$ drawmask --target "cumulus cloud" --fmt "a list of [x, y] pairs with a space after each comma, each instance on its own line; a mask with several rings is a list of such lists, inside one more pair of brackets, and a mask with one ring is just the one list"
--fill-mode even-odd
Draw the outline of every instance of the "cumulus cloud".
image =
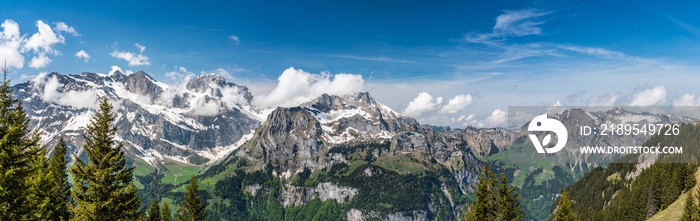
[[86, 52], [83, 50], [78, 51], [75, 55], [76, 57], [80, 59], [84, 59], [86, 63], [90, 59], [90, 55]]
[[49, 58], [43, 53], [40, 54], [32, 58], [29, 64], [29, 68], [30, 67], [37, 69], [48, 66], [48, 64], [50, 64], [52, 60]]
[[58, 32], [64, 32], [70, 34], [74, 36], [80, 36], [80, 34], [72, 27], [63, 22], [55, 22], [55, 27], [54, 29]]
[[673, 101], [673, 106], [700, 106], [700, 98], [695, 95], [695, 94], [690, 93], [686, 93], [681, 96], [677, 98]]
[[428, 113], [438, 110], [438, 114], [455, 114], [461, 111], [467, 107], [472, 103], [473, 99], [470, 94], [459, 94], [452, 98], [448, 100], [447, 104], [443, 104], [443, 98], [439, 97], [435, 98], [427, 92], [420, 92], [418, 96], [411, 101], [404, 110], [404, 115], [413, 117], [420, 118], [424, 116]]
[[489, 127], [503, 126], [506, 123], [507, 119], [507, 112], [504, 111], [499, 109], [495, 109], [492, 113], [485, 121], [485, 125]]
[[238, 44], [239, 46], [240, 41], [239, 37], [235, 35], [229, 35], [227, 38], [235, 42], [237, 46]]
[[648, 106], [657, 105], [665, 102], [667, 92], [666, 88], [662, 85], [655, 87], [635, 92], [632, 96], [631, 103], [628, 105], [633, 106]]
[[42, 97], [45, 101], [54, 103], [65, 106], [71, 106], [77, 108], [85, 108], [96, 109], [98, 106], [98, 99], [94, 90], [78, 91], [68, 91], [60, 92], [62, 85], [56, 76], [48, 77], [46, 72], [42, 72], [31, 81], [34, 89], [40, 90]]
[[409, 103], [403, 112], [403, 114], [408, 116], [415, 117], [419, 117], [423, 116], [423, 114], [434, 111], [442, 101], [442, 96], [435, 99], [429, 93], [425, 92], [420, 92], [418, 96], [411, 101]]
[[58, 43], [65, 43], [65, 38], [59, 34], [59, 35], [53, 31], [51, 27], [39, 19], [36, 23], [39, 32], [35, 33], [27, 40], [23, 47], [23, 50], [28, 51], [33, 51], [36, 53], [44, 53], [59, 54], [59, 52], [53, 49], [53, 46]]
[[23, 40], [20, 34], [19, 29], [19, 25], [15, 21], [7, 19], [0, 26], [3, 30], [0, 34], [0, 57], [6, 59], [7, 64], [9, 67], [13, 67], [19, 69], [23, 68], [24, 64], [24, 57], [20, 52], [21, 44]]
[[279, 76], [277, 84], [269, 93], [256, 96], [253, 102], [256, 106], [263, 107], [274, 107], [281, 106], [285, 107], [296, 106], [304, 102], [306, 102], [323, 94], [342, 95], [361, 91], [363, 87], [364, 81], [361, 75], [340, 73], [333, 75], [326, 72], [319, 74], [314, 74], [290, 67]]
[[449, 100], [447, 104], [440, 109], [439, 113], [446, 113], [453, 114], [457, 113], [462, 110], [468, 106], [472, 103], [472, 96], [468, 94], [464, 95], [465, 94], [460, 94]]
[[39, 31], [26, 38], [26, 35], [22, 35], [19, 30], [19, 24], [12, 20], [8, 19], [3, 22], [1, 26], [3, 30], [0, 34], [0, 57], [7, 59], [7, 65], [19, 69], [24, 68], [24, 55], [30, 53], [34, 55], [30, 61], [29, 66], [36, 69], [46, 67], [51, 63], [51, 59], [46, 55], [61, 55], [61, 52], [53, 48], [58, 44], [65, 44], [65, 37], [61, 36], [61, 32], [77, 34], [74, 28], [69, 26], [62, 22], [56, 22], [56, 27], [53, 29], [41, 20], [37, 20], [35, 24]]
[[[60, 51], [53, 49], [54, 45], [61, 43], [61, 44], [65, 44], [65, 38], [59, 33], [54, 32], [52, 28], [47, 24], [40, 20], [36, 21], [36, 25], [38, 29], [38, 32], [29, 37], [24, 43], [22, 48], [22, 52], [32, 52], [36, 55], [30, 60], [29, 66], [36, 69], [42, 68], [48, 66], [52, 60], [45, 54], [60, 55]], [[64, 25], [66, 23], [61, 23]]]
[[120, 51], [116, 49], [111, 53], [110, 54], [112, 57], [120, 59], [127, 61], [129, 66], [133, 66], [150, 65], [149, 57], [143, 54], [143, 53], [146, 49], [147, 48], [137, 43], [133, 45], [139, 49], [139, 53], [136, 53], [124, 51]]
[[486, 119], [480, 120], [473, 114], [466, 115], [462, 115], [456, 118], [451, 118], [451, 123], [458, 123], [464, 126], [471, 126], [480, 128], [489, 127], [503, 127], [507, 123], [508, 117], [508, 113], [500, 109], [495, 109]]

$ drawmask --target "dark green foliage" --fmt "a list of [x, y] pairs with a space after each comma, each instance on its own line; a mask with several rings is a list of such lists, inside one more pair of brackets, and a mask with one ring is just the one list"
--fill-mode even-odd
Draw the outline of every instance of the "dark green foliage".
[[206, 205], [203, 199], [198, 193], [198, 185], [196, 177], [192, 176], [188, 185], [186, 188], [186, 193], [183, 201], [180, 207], [177, 217], [177, 221], [203, 221], [205, 218], [205, 213]]
[[[648, 146], [656, 146], [660, 144], [664, 146], [683, 146], [683, 154], [662, 156], [653, 164], [632, 179], [628, 179], [628, 174], [634, 173], [636, 169], [634, 163], [612, 163], [606, 169], [596, 168], [570, 187], [570, 194], [572, 201], [572, 209], [579, 214], [582, 220], [644, 220], [665, 209], [679, 197], [684, 192], [691, 190], [696, 181], [694, 175], [697, 169], [697, 163], [671, 163], [675, 162], [693, 162], [700, 152], [697, 140], [700, 135], [700, 125], [681, 125], [679, 136], [653, 136], [643, 145]], [[628, 155], [618, 160], [618, 162], [636, 162], [638, 155]]]
[[564, 189], [561, 194], [554, 218], [554, 221], [575, 221], [579, 220], [578, 215], [572, 210], [571, 206], [571, 202], [569, 198], [568, 192]]
[[339, 204], [334, 200], [330, 200], [322, 201], [316, 198], [306, 204], [299, 206], [293, 206], [287, 209], [285, 215], [285, 220], [296, 220], [300, 221], [305, 220], [321, 221], [324, 220], [343, 220], [345, 213], [345, 207]]
[[152, 200], [149, 207], [147, 216], [146, 221], [160, 221], [162, 220], [160, 215], [161, 211], [160, 207], [157, 201], [156, 200]]
[[170, 191], [176, 188], [173, 184], [167, 184], [159, 181], [165, 176], [163, 169], [159, 169], [154, 172], [150, 174], [143, 176], [134, 176], [144, 187], [140, 192], [141, 199], [144, 205], [151, 201], [158, 201], [164, 197], [168, 197], [174, 199], [178, 199], [182, 198], [182, 193], [173, 193]]
[[499, 217], [503, 220], [515, 221], [519, 221], [523, 220], [524, 213], [521, 208], [520, 197], [519, 193], [516, 191], [515, 187], [508, 186], [509, 180], [503, 172], [500, 176], [500, 181], [497, 190], [497, 201], [500, 209], [499, 213]]
[[170, 206], [167, 202], [163, 202], [163, 206], [161, 208], [160, 215], [160, 219], [163, 221], [172, 221], [172, 217], [171, 213]]
[[683, 221], [689, 221], [698, 220], [698, 210], [694, 195], [689, 193], [686, 199], [684, 207], [683, 215], [681, 219]]
[[84, 136], [85, 140], [83, 148], [87, 154], [88, 163], [77, 157], [75, 163], [71, 168], [74, 180], [73, 197], [76, 203], [74, 210], [74, 219], [79, 220], [134, 220], [142, 217], [139, 208], [141, 204], [136, 188], [133, 183], [133, 167], [127, 167], [125, 158], [122, 150], [123, 144], [114, 140], [117, 128], [111, 125], [116, 116], [111, 112], [112, 106], [104, 98], [100, 104], [100, 109], [95, 115], [88, 126]]
[[52, 186], [51, 177], [48, 168], [48, 161], [43, 157], [46, 153], [46, 150], [42, 149], [39, 155], [35, 156], [32, 162], [33, 172], [27, 180], [29, 187], [27, 203], [31, 208], [30, 213], [23, 219], [32, 220], [46, 220], [51, 215], [51, 201], [52, 195], [49, 190], [50, 190]]
[[[467, 198], [461, 191], [451, 171], [437, 164], [427, 168], [426, 172], [419, 174], [403, 174], [374, 165], [369, 165], [364, 160], [365, 152], [386, 152], [389, 146], [387, 143], [375, 144], [345, 146], [339, 145], [329, 151], [348, 154], [359, 153], [348, 157], [354, 160], [347, 163], [337, 163], [330, 167], [319, 171], [303, 170], [294, 176], [290, 182], [297, 188], [312, 188], [323, 182], [329, 182], [335, 185], [355, 188], [358, 192], [343, 204], [331, 199], [323, 201], [315, 199], [300, 205], [289, 205], [286, 209], [281, 205], [279, 193], [286, 188], [278, 177], [272, 175], [272, 166], [264, 165], [263, 169], [247, 172], [241, 167], [216, 183], [213, 192], [222, 201], [213, 203], [210, 207], [213, 220], [342, 220], [351, 207], [366, 212], [372, 211], [378, 217], [385, 217], [390, 214], [398, 213], [410, 217], [413, 211], [425, 211], [429, 220], [452, 220], [462, 211], [455, 211], [450, 204], [451, 200], [457, 208], [466, 202]], [[245, 162], [245, 159], [227, 160], [228, 164]], [[446, 198], [441, 185], [451, 194], [451, 199]], [[365, 174], [365, 170], [372, 171], [371, 177]], [[250, 191], [244, 192], [247, 186], [249, 190], [255, 189], [255, 193]], [[429, 206], [433, 206], [435, 212], [431, 212]]]
[[51, 180], [53, 183], [51, 193], [54, 197], [52, 197], [52, 216], [49, 217], [49, 220], [68, 220], [70, 216], [69, 208], [71, 199], [70, 198], [70, 186], [67, 174], [67, 166], [68, 162], [66, 154], [67, 154], [67, 147], [64, 139], [60, 137], [58, 145], [54, 149], [53, 153], [49, 159], [49, 171], [51, 175]]
[[468, 221], [491, 220], [503, 220], [518, 221], [523, 220], [525, 213], [521, 210], [520, 195], [516, 192], [514, 187], [508, 186], [509, 180], [503, 172], [498, 179], [490, 167], [484, 167], [481, 174], [478, 178], [478, 183], [475, 190], [476, 198], [475, 202], [465, 207], [464, 218]]
[[37, 145], [39, 138], [36, 133], [30, 131], [28, 127], [28, 120], [25, 113], [22, 108], [22, 102], [13, 98], [9, 80], [6, 77], [8, 70], [4, 67], [2, 70], [4, 78], [0, 87], [0, 220], [20, 220], [26, 218], [30, 218], [32, 212], [35, 208], [37, 202], [27, 202], [30, 195], [29, 185], [29, 178], [34, 172], [33, 162], [40, 153], [39, 152], [42, 148]]
[[68, 162], [66, 158], [67, 150], [66, 143], [61, 137], [52, 154], [48, 160], [48, 164], [45, 170], [45, 175], [48, 183], [43, 187], [38, 188], [38, 191], [45, 193], [46, 195], [45, 199], [48, 199], [47, 204], [45, 207], [37, 211], [36, 214], [41, 214], [38, 218], [42, 219], [67, 221], [70, 217], [70, 213], [69, 208], [71, 199], [70, 198], [70, 186], [66, 169]]

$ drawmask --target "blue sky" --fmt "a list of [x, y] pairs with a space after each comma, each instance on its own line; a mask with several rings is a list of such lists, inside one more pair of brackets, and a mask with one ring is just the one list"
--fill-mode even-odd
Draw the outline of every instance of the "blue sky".
[[[700, 1], [667, 3], [628, 1], [532, 1], [492, 2], [444, 1], [439, 3], [424, 1], [357, 1], [205, 2], [201, 3], [122, 1], [106, 3], [97, 2], [5, 1], [0, 11], [2, 21], [11, 20], [20, 29], [16, 48], [8, 34], [1, 39], [0, 56], [22, 56], [23, 61], [10, 64], [20, 81], [42, 72], [78, 73], [86, 71], [108, 73], [113, 65], [131, 71], [143, 70], [163, 82], [176, 84], [189, 74], [221, 73], [238, 84], [249, 86], [265, 106], [294, 105], [274, 101], [297, 100], [324, 92], [368, 91], [381, 102], [424, 123], [462, 127], [466, 125], [487, 126], [502, 125], [503, 114], [509, 106], [532, 105], [700, 105], [698, 67], [700, 43]], [[290, 80], [309, 75], [308, 83], [312, 85], [325, 80], [342, 82], [333, 75], [343, 73], [353, 74], [356, 88], [328, 91], [319, 86], [313, 91], [286, 91], [282, 76], [285, 72]], [[50, 28], [55, 38], [45, 35], [32, 41], [32, 36], [39, 32], [39, 21]], [[81, 50], [89, 55], [89, 60], [75, 55]]]

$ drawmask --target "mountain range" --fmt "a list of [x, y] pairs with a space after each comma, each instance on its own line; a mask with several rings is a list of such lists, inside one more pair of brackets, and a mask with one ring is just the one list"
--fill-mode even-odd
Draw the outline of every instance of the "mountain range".
[[[246, 87], [230, 82], [218, 75], [204, 75], [186, 78], [181, 84], [169, 85], [157, 81], [142, 71], [126, 74], [117, 70], [107, 74], [89, 73], [63, 75], [58, 73], [42, 74], [31, 80], [13, 86], [15, 97], [22, 100], [32, 128], [36, 128], [44, 144], [51, 149], [61, 136], [67, 141], [71, 154], [84, 158], [81, 147], [84, 132], [99, 99], [106, 97], [115, 106], [117, 140], [123, 141], [125, 151], [136, 168], [138, 186], [154, 198], [177, 199], [184, 179], [177, 178], [187, 174], [198, 175], [207, 194], [212, 217], [226, 220], [241, 219], [264, 219], [279, 220], [280, 217], [266, 217], [255, 210], [278, 211], [284, 219], [317, 210], [314, 206], [331, 208], [333, 216], [349, 220], [457, 220], [461, 215], [463, 206], [472, 200], [474, 184], [481, 167], [488, 163], [506, 173], [522, 194], [524, 207], [529, 212], [529, 219], [544, 220], [560, 188], [571, 184], [596, 167], [604, 166], [616, 159], [592, 159], [570, 152], [561, 154], [575, 163], [540, 162], [536, 165], [512, 164], [505, 156], [522, 151], [522, 143], [527, 135], [515, 129], [469, 127], [462, 129], [424, 125], [409, 117], [404, 116], [375, 100], [366, 92], [342, 95], [325, 94], [294, 107], [259, 108], [252, 104], [253, 96]], [[553, 116], [568, 126], [607, 122], [693, 122], [694, 119], [634, 112], [619, 108], [605, 111], [587, 112], [580, 109], [571, 109]], [[628, 142], [626, 138], [592, 136], [575, 142], [594, 145]], [[633, 142], [642, 142], [649, 137], [639, 137]]]

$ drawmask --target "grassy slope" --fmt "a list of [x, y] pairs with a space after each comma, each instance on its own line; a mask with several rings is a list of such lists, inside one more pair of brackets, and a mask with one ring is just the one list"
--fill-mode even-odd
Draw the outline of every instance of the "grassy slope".
[[700, 169], [695, 173], [696, 181], [696, 186], [689, 191], [680, 195], [669, 207], [657, 213], [647, 221], [655, 221], [676, 220], [680, 220], [683, 214], [683, 211], [685, 206], [685, 202], [688, 196], [688, 192], [693, 193], [695, 193], [696, 189], [700, 187]]
[[192, 175], [197, 175], [201, 171], [200, 167], [192, 165], [183, 164], [175, 163], [168, 163], [164, 165], [168, 171], [160, 182], [168, 184], [179, 184], [189, 180]]

